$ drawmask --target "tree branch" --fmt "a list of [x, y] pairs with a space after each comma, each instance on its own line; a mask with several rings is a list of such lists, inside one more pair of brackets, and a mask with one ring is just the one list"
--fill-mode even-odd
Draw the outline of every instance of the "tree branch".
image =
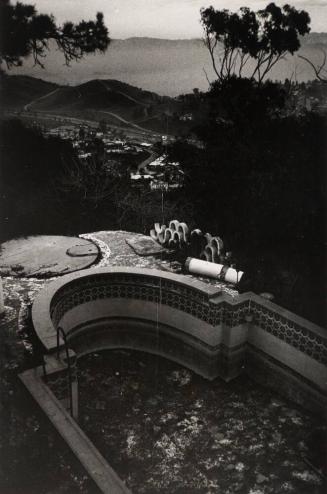
[[326, 64], [327, 55], [325, 51], [323, 49], [323, 61], [320, 66], [316, 67], [312, 61], [306, 57], [302, 55], [298, 55], [298, 57], [306, 61], [311, 67], [314, 71], [315, 75], [319, 81], [326, 83], [327, 83], [327, 78], [322, 76], [320, 72], [326, 72], [325, 66]]

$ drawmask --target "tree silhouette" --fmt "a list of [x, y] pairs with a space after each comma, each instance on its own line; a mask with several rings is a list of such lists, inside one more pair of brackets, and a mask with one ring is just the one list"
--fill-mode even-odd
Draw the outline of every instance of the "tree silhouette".
[[310, 59], [302, 55], [299, 55], [299, 58], [303, 59], [305, 61], [310, 65], [314, 72], [316, 77], [320, 82], [327, 83], [327, 66], [326, 62], [327, 58], [327, 55], [325, 50], [321, 50], [323, 55], [322, 62], [318, 64], [314, 64]]
[[1, 32], [0, 39], [0, 64], [5, 63], [8, 68], [22, 65], [23, 59], [32, 54], [35, 65], [43, 66], [42, 60], [49, 49], [51, 40], [55, 42], [58, 48], [63, 53], [67, 66], [74, 60], [78, 60], [88, 53], [105, 52], [110, 42], [108, 31], [104, 23], [102, 13], [97, 13], [95, 21], [82, 21], [77, 24], [66, 22], [61, 26], [57, 25], [52, 15], [38, 14], [33, 5], [18, 3], [13, 6], [9, 0], [1, 0], [0, 7]]
[[310, 16], [304, 11], [299, 11], [286, 4], [281, 8], [270, 2], [265, 9], [254, 12], [246, 7], [242, 7], [238, 13], [232, 13], [226, 9], [219, 11], [212, 7], [201, 9], [201, 21], [204, 29], [205, 37], [204, 41], [209, 51], [214, 71], [219, 81], [227, 80], [233, 75], [242, 76], [245, 67], [252, 67], [251, 78], [256, 78], [260, 84], [274, 65], [288, 53], [294, 54], [300, 47], [299, 35], [303, 35], [309, 32]]

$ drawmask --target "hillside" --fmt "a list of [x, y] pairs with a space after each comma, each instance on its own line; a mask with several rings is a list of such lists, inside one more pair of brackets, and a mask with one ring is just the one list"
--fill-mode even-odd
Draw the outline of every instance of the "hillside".
[[6, 75], [1, 77], [1, 93], [2, 107], [6, 110], [23, 112], [25, 116], [36, 112], [48, 115], [58, 115], [99, 121], [104, 119], [110, 125], [125, 127], [131, 126], [135, 128], [144, 129], [164, 133], [169, 119], [171, 132], [178, 133], [187, 128], [187, 124], [171, 117], [181, 110], [180, 102], [168, 97], [163, 97], [156, 94], [116, 80], [102, 80], [96, 79], [76, 86], [58, 85], [27, 76], [10, 76]]
[[2, 108], [15, 108], [19, 109], [29, 103], [30, 101], [35, 100], [45, 95], [58, 88], [57, 84], [40, 79], [27, 76], [18, 75], [16, 76], [7, 76], [2, 74], [0, 80], [0, 103]]
[[151, 105], [160, 105], [163, 99], [154, 93], [147, 92], [140, 89], [118, 81], [112, 80], [100, 80], [96, 79], [77, 86], [61, 86], [47, 98], [42, 99], [33, 104], [33, 110], [56, 110], [60, 109], [83, 110], [87, 109], [108, 110], [129, 110], [138, 107], [143, 107], [147, 108]]
[[[207, 72], [209, 79], [213, 78], [209, 54], [201, 39], [171, 40], [152, 38], [130, 38], [122, 40], [113, 40], [107, 52], [103, 55], [90, 55], [81, 63], [73, 63], [70, 67], [66, 67], [61, 54], [56, 49], [51, 50], [45, 61], [45, 70], [35, 67], [32, 60], [27, 60], [23, 67], [14, 69], [10, 73], [30, 75], [65, 85], [69, 84], [78, 85], [93, 79], [118, 80], [163, 95], [175, 96], [190, 92], [196, 87], [202, 90], [207, 90], [208, 85], [203, 68]], [[272, 79], [284, 80], [285, 78], [296, 77], [299, 82], [315, 78], [313, 72], [307, 63], [295, 56], [290, 57], [275, 66], [271, 74]], [[321, 48], [327, 49], [327, 33], [311, 33], [301, 40], [302, 47], [300, 52], [318, 64], [321, 59]]]

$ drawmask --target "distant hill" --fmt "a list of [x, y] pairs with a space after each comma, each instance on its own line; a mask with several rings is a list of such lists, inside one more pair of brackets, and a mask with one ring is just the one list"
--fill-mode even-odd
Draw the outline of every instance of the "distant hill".
[[174, 99], [156, 94], [116, 80], [92, 80], [76, 86], [58, 85], [28, 76], [20, 76], [2, 75], [0, 83], [1, 107], [6, 110], [23, 111], [25, 115], [35, 112], [73, 117], [88, 120], [105, 120], [109, 124], [121, 127], [137, 127], [164, 133], [166, 129], [168, 119], [170, 130], [178, 133], [187, 127], [187, 123], [179, 121], [176, 115], [181, 109], [181, 104]]
[[[10, 73], [30, 75], [63, 85], [78, 85], [93, 79], [118, 80], [163, 95], [175, 96], [190, 92], [196, 87], [202, 90], [206, 90], [208, 86], [204, 70], [212, 80], [213, 76], [209, 55], [201, 39], [175, 40], [169, 40], [153, 38], [130, 38], [125, 40], [113, 40], [107, 52], [103, 55], [90, 55], [83, 61], [74, 64], [70, 67], [66, 67], [61, 54], [56, 49], [51, 50], [45, 61], [45, 70], [33, 66], [32, 60], [26, 62], [22, 68], [13, 69]], [[292, 77], [300, 81], [306, 81], [314, 78], [313, 72], [307, 63], [295, 56], [290, 57], [276, 65], [271, 74], [271, 78], [281, 80]], [[327, 33], [311, 33], [302, 39], [301, 52], [317, 63], [322, 58], [321, 49], [327, 49]]]

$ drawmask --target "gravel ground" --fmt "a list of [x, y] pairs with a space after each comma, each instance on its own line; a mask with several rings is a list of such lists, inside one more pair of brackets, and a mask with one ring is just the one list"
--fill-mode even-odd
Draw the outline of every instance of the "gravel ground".
[[117, 472], [123, 478], [134, 493], [151, 494], [189, 493], [260, 494], [277, 493], [316, 494], [325, 492], [319, 475], [309, 468], [303, 459], [309, 455], [308, 442], [312, 431], [319, 426], [318, 420], [243, 377], [227, 384], [219, 379], [209, 382], [178, 365], [162, 358], [132, 351], [107, 351], [83, 357], [79, 362], [80, 375], [79, 379], [81, 400], [80, 417], [82, 427]]

